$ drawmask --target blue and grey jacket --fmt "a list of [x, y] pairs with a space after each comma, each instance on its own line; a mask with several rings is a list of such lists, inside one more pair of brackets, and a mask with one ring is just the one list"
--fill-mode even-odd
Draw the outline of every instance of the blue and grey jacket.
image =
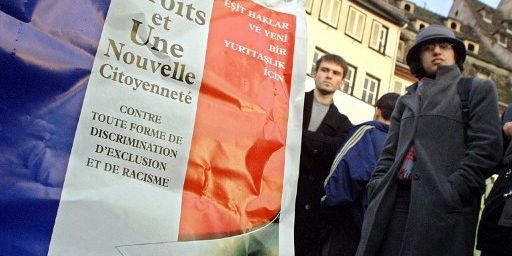
[[366, 185], [370, 178], [382, 149], [387, 136], [389, 125], [383, 123], [378, 121], [369, 121], [356, 126], [350, 130], [346, 140], [343, 145], [338, 151], [329, 174], [324, 183], [325, 195], [322, 199], [322, 205], [327, 207], [338, 206], [342, 206], [345, 208], [350, 208], [352, 215], [360, 227], [362, 223], [364, 212], [368, 204], [366, 189]]

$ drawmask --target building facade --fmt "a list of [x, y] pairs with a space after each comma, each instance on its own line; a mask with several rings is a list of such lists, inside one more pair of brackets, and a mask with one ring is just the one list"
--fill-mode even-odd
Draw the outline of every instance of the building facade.
[[[437, 14], [406, 0], [305, 0], [308, 26], [308, 67], [306, 83], [307, 91], [315, 87], [311, 74], [316, 60], [327, 52], [341, 55], [349, 64], [345, 85], [341, 92], [337, 92], [334, 99], [341, 112], [347, 115], [356, 124], [373, 118], [374, 105], [379, 96], [388, 92], [404, 93], [406, 87], [415, 82], [416, 78], [409, 73], [409, 68], [405, 62], [405, 55], [414, 42], [416, 34], [423, 28], [432, 24], [443, 25], [453, 30], [457, 37], [463, 41], [468, 52], [463, 75], [487, 78], [496, 82], [502, 110], [512, 101], [512, 10], [512, 1], [502, 0], [499, 6], [494, 9], [476, 0], [454, 0], [448, 17]], [[493, 25], [489, 26], [488, 19]]]
[[478, 76], [482, 76], [494, 80], [497, 86], [501, 105], [503, 106], [512, 103], [512, 20], [512, 2], [509, 0], [502, 0], [496, 9], [488, 6], [477, 0], [454, 0], [448, 16], [459, 20], [466, 26], [471, 27], [471, 30], [478, 35], [480, 46], [487, 50], [493, 59], [487, 63], [478, 63], [468, 68], [468, 71], [474, 73]]
[[[459, 11], [457, 17], [451, 16], [445, 17], [415, 5], [413, 2], [403, 0], [387, 1], [403, 11], [409, 22], [407, 28], [402, 31], [400, 42], [399, 56], [404, 56], [408, 49], [412, 46], [416, 34], [423, 28], [433, 24], [442, 25], [452, 29], [458, 38], [464, 42], [467, 52], [467, 58], [464, 67], [464, 75], [480, 77], [490, 79], [496, 83], [500, 99], [500, 104], [503, 108], [508, 102], [512, 102], [512, 96], [510, 92], [511, 85], [509, 80], [512, 69], [497, 57], [496, 53], [492, 49], [474, 28], [474, 24], [466, 22], [460, 19], [460, 16], [466, 16], [465, 12]], [[403, 58], [398, 58], [399, 65], [396, 67], [407, 67]], [[397, 82], [405, 77], [397, 75]], [[456, 0], [451, 10], [458, 9], [453, 7], [458, 4]], [[405, 72], [395, 72], [402, 75]]]
[[348, 63], [348, 69], [344, 85], [341, 91], [336, 93], [334, 100], [340, 111], [348, 116], [353, 123], [359, 123], [373, 118], [374, 108], [375, 103], [379, 96], [393, 90], [394, 71], [400, 34], [402, 28], [407, 22], [390, 9], [394, 7], [377, 1], [347, 0], [307, 0], [306, 5], [308, 32], [308, 49], [307, 58], [309, 62], [306, 83], [306, 90], [314, 89], [314, 82], [311, 76], [316, 60], [325, 53], [333, 53], [342, 56]]

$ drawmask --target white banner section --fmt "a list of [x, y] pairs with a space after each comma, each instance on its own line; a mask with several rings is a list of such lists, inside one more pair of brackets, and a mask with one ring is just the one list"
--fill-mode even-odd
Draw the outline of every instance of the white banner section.
[[89, 82], [72, 150], [50, 247], [49, 255], [118, 255], [114, 245], [162, 241], [176, 241], [178, 236], [182, 191], [194, 124], [198, 94], [202, 78], [212, 1], [168, 1], [112, 0], [104, 26]]

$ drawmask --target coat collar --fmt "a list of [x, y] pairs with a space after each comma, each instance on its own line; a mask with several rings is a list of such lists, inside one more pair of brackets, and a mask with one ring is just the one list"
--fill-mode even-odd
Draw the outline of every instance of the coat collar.
[[[460, 69], [455, 65], [450, 65], [448, 66], [439, 66], [435, 79], [424, 79], [422, 82], [424, 87], [423, 91], [425, 95], [431, 90], [442, 90], [449, 86], [453, 84], [461, 74]], [[419, 112], [419, 104], [417, 94], [418, 82], [417, 82], [406, 88], [406, 95], [403, 96], [403, 102], [416, 113]]]
[[[325, 129], [331, 130], [336, 128], [338, 124], [338, 119], [334, 118], [338, 112], [337, 108], [334, 104], [330, 104], [328, 111], [326, 115], [317, 130], [318, 131], [322, 131]], [[314, 90], [305, 93], [304, 107], [303, 118], [303, 130], [307, 130], [311, 117], [312, 108], [314, 97]]]
[[389, 125], [379, 121], [373, 120], [369, 121], [367, 121], [360, 124], [354, 127], [353, 129], [357, 129], [361, 126], [366, 125], [374, 126], [373, 127], [379, 130], [387, 133], [389, 129]]
[[310, 91], [305, 93], [304, 105], [303, 118], [303, 129], [307, 129], [308, 126], [310, 121], [312, 109], [313, 99], [313, 91]]
[[[441, 86], [446, 85], [451, 85], [455, 79], [461, 75], [461, 72], [457, 65], [450, 65], [448, 66], [439, 66], [437, 74], [435, 79], [425, 79], [425, 85], [430, 85], [428, 84], [434, 83]], [[407, 93], [410, 94], [415, 94], [416, 90], [417, 90], [418, 82], [417, 82], [406, 88]]]
[[416, 91], [418, 86], [418, 82], [417, 82], [406, 88], [406, 92], [407, 92], [402, 98], [403, 103], [409, 107], [415, 113], [419, 112], [419, 103], [418, 103]]

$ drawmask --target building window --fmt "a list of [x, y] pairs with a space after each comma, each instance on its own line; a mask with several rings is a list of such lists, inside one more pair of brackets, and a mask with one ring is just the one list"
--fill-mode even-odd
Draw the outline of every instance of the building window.
[[473, 52], [475, 51], [475, 46], [473, 44], [469, 43], [467, 47], [468, 51]]
[[334, 27], [337, 27], [338, 19], [341, 7], [341, 0], [323, 0], [320, 13], [320, 20], [321, 20]]
[[311, 62], [311, 67], [309, 75], [312, 76], [314, 75], [316, 66], [316, 61], [321, 57], [327, 53], [327, 52], [317, 47], [314, 52], [313, 55], [312, 64]]
[[357, 69], [357, 68], [349, 64], [347, 64], [347, 70], [343, 72], [345, 72], [346, 73], [343, 86], [342, 89], [343, 92], [350, 95], [353, 95], [353, 91], [356, 77]]
[[460, 32], [461, 24], [460, 22], [452, 19], [448, 19], [445, 23], [447, 27], [449, 27], [453, 30], [459, 32]]
[[405, 4], [404, 6], [404, 10], [411, 13], [411, 11], [412, 9], [410, 4]]
[[480, 70], [478, 71], [476, 76], [480, 78], [489, 79], [493, 78], [492, 77], [492, 73], [489, 71], [484, 70]]
[[402, 40], [400, 40], [398, 45], [397, 54], [397, 60], [403, 62], [404, 62], [405, 58], [405, 42]]
[[505, 29], [507, 33], [512, 34], [512, 28], [510, 23], [504, 23]]
[[363, 90], [361, 99], [369, 104], [374, 105], [376, 100], [380, 81], [372, 76], [367, 74], [366, 78], [365, 79]]
[[401, 82], [397, 81], [395, 81], [394, 86], [394, 92], [399, 93], [397, 94], [402, 94], [403, 86], [403, 84]]
[[454, 31], [460, 32], [461, 23], [458, 21], [451, 19], [447, 19], [445, 23], [447, 27], [451, 28]]
[[416, 26], [417, 31], [419, 31], [424, 28], [429, 26], [429, 24], [420, 20], [416, 20], [415, 24]]
[[466, 41], [468, 40], [464, 41], [464, 43], [466, 47], [467, 51], [471, 52], [475, 54], [478, 54], [479, 49], [479, 45], [477, 43], [470, 41]]
[[[414, 12], [415, 5], [411, 3], [408, 3], [411, 1], [407, 2], [409, 1], [399, 1], [399, 8], [403, 9], [404, 10], [409, 13], [413, 14]], [[396, 2], [398, 2], [397, 0]]]
[[508, 45], [508, 38], [505, 36], [500, 34], [496, 34], [496, 36], [498, 44], [504, 47], [507, 47]]
[[387, 40], [388, 28], [384, 26], [380, 23], [376, 21], [373, 21], [371, 37], [370, 38], [370, 48], [374, 49], [380, 53], [384, 53], [385, 51], [386, 44]]
[[313, 4], [314, 0], [306, 0], [305, 3], [305, 9], [308, 14], [310, 14], [312, 11]]
[[351, 37], [361, 42], [364, 28], [365, 18], [366, 18], [364, 14], [354, 8], [350, 7], [348, 17], [347, 24], [345, 32]]
[[480, 12], [484, 21], [488, 23], [491, 23], [492, 25], [492, 18], [491, 14], [484, 10], [480, 10], [482, 11]]

